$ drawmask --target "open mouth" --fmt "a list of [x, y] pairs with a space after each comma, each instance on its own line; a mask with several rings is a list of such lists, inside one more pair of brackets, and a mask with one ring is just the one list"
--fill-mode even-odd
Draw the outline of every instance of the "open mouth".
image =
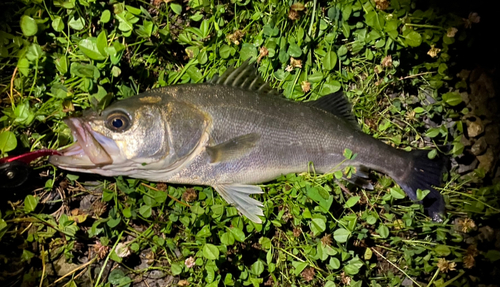
[[82, 121], [78, 118], [70, 118], [63, 121], [68, 125], [76, 142], [71, 146], [59, 151], [62, 155], [51, 156], [49, 161], [55, 165], [74, 166], [99, 166], [108, 165], [113, 163], [113, 159], [103, 146], [110, 147], [115, 147], [114, 141], [92, 130], [89, 124]]

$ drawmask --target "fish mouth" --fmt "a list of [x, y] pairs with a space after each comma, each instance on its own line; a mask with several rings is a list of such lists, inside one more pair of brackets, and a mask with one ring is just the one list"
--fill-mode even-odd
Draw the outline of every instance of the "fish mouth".
[[93, 168], [113, 164], [113, 159], [111, 155], [113, 155], [119, 152], [118, 148], [113, 140], [93, 130], [90, 125], [79, 118], [70, 118], [64, 120], [72, 132], [74, 139], [74, 144], [59, 151], [62, 155], [54, 155], [49, 158], [49, 162], [59, 167], [82, 168]]

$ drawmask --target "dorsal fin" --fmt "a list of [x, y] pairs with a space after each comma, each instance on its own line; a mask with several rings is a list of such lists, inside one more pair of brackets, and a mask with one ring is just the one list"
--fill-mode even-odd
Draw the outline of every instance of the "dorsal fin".
[[275, 90], [266, 82], [261, 78], [255, 65], [251, 64], [249, 60], [245, 60], [238, 68], [233, 67], [229, 67], [221, 76], [215, 76], [208, 82], [215, 84], [237, 87], [251, 91], [255, 91], [262, 94], [280, 94]]
[[338, 91], [340, 92], [333, 93], [322, 97], [317, 100], [310, 103], [312, 106], [325, 111], [333, 114], [345, 120], [350, 123], [359, 128], [359, 125], [355, 117], [352, 112], [352, 108], [346, 97], [344, 95], [342, 91]]

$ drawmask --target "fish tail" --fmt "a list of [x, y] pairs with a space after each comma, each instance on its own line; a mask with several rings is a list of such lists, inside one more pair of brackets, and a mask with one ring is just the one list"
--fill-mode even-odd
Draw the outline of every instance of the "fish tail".
[[430, 192], [423, 200], [423, 204], [426, 211], [433, 221], [439, 222], [443, 221], [445, 206], [443, 195], [433, 187], [441, 185], [443, 172], [446, 170], [446, 160], [440, 159], [430, 160], [427, 155], [429, 151], [421, 150], [413, 151], [409, 154], [411, 159], [407, 170], [402, 177], [396, 178], [394, 179], [402, 188], [412, 200], [418, 200], [417, 195], [417, 190], [429, 190]]

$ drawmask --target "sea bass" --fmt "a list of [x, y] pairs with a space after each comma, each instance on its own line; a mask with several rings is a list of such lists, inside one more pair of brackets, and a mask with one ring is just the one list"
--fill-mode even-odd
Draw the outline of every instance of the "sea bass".
[[[258, 184], [273, 180], [283, 174], [305, 172], [312, 162], [316, 172], [327, 173], [348, 166], [355, 166], [357, 173], [349, 181], [366, 188], [372, 187], [367, 180], [369, 169], [387, 174], [396, 181], [412, 200], [417, 200], [417, 189], [431, 190], [424, 200], [424, 206], [433, 220], [439, 221], [444, 211], [444, 202], [442, 196], [433, 186], [440, 186], [444, 162], [427, 159], [427, 151], [416, 151], [408, 152], [396, 149], [362, 132], [351, 112], [350, 105], [341, 93], [325, 96], [316, 101], [307, 103], [292, 102], [281, 96], [259, 76], [254, 66], [247, 61], [237, 68], [229, 68], [223, 75], [203, 84], [188, 84], [169, 86], [153, 90], [116, 102], [100, 112], [85, 111], [82, 117], [65, 119], [75, 138], [75, 144], [60, 151], [62, 155], [50, 156], [50, 163], [66, 170], [112, 176], [122, 175], [157, 182], [211, 186], [226, 200], [252, 221], [261, 223], [262, 204], [249, 195], [263, 193]], [[346, 148], [358, 155], [352, 160], [346, 161], [344, 155]]]

